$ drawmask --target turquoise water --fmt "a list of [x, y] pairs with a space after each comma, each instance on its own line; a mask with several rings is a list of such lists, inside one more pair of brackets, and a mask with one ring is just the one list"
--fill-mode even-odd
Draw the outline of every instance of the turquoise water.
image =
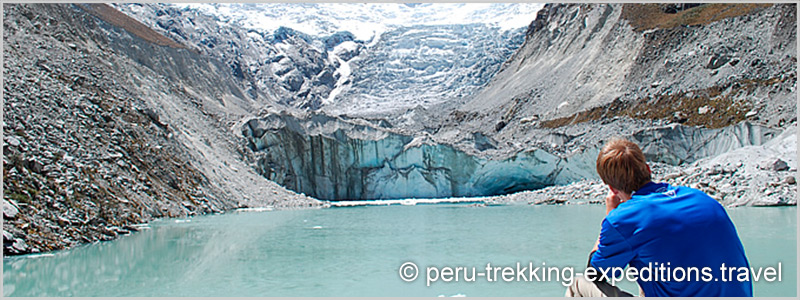
[[[336, 208], [317, 210], [238, 212], [180, 220], [165, 220], [153, 222], [150, 229], [110, 242], [98, 243], [47, 255], [5, 258], [3, 268], [3, 296], [420, 296], [562, 296], [565, 290], [560, 282], [488, 282], [485, 278], [477, 277], [474, 282], [437, 281], [426, 287], [427, 266], [475, 267], [481, 273], [488, 263], [502, 267], [533, 262], [534, 266], [559, 267], [573, 266], [581, 272], [598, 231], [605, 208], [599, 205], [546, 206], [503, 206], [475, 207], [451, 205], [432, 205]], [[782, 282], [755, 282], [756, 296], [796, 296], [797, 268], [796, 234], [797, 214], [796, 207], [729, 209], [729, 214], [736, 224], [753, 268], [782, 265]], [[413, 283], [401, 280], [398, 270], [402, 263], [411, 261], [419, 267], [419, 276]], [[622, 288], [637, 291], [635, 284], [623, 283]]]

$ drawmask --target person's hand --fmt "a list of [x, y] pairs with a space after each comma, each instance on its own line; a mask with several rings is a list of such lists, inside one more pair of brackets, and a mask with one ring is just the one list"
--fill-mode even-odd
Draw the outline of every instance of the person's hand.
[[613, 209], [617, 208], [621, 202], [621, 200], [619, 196], [614, 190], [610, 190], [608, 194], [605, 199], [606, 209], [606, 214], [610, 213]]

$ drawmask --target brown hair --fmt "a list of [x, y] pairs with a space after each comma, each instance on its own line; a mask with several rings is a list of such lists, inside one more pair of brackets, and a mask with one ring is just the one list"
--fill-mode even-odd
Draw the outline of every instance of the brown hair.
[[631, 193], [651, 181], [651, 174], [642, 151], [636, 144], [628, 140], [620, 138], [613, 138], [602, 148], [597, 158], [596, 167], [598, 173], [604, 183], [616, 189], [626, 193]]

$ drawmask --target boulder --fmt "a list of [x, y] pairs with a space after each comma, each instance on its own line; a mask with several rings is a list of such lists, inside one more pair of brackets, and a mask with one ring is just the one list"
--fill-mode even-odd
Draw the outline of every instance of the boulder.
[[495, 131], [499, 132], [500, 131], [507, 125], [506, 122], [502, 121], [499, 121], [495, 126]]
[[21, 144], [20, 140], [13, 136], [7, 136], [6, 139], [7, 143], [12, 146], [17, 147], [21, 145]]
[[673, 114], [672, 122], [677, 123], [683, 123], [687, 121], [688, 120], [688, 116], [684, 113], [679, 111]]
[[777, 158], [779, 159], [772, 159], [763, 161], [759, 166], [759, 168], [763, 170], [778, 171], [785, 171], [789, 170], [789, 167], [787, 163], [781, 159]]
[[3, 231], [3, 241], [4, 243], [9, 242], [13, 242], [14, 240], [14, 235], [4, 230]]
[[698, 109], [698, 114], [702, 115], [711, 112], [715, 111], [714, 110], [713, 108], [707, 105], [699, 108]]
[[13, 200], [9, 200], [3, 199], [3, 214], [6, 219], [10, 219], [15, 218], [15, 217], [19, 212], [18, 206]]
[[12, 248], [18, 252], [23, 253], [21, 252], [25, 252], [28, 248], [28, 246], [25, 241], [19, 238], [17, 238], [12, 245]]

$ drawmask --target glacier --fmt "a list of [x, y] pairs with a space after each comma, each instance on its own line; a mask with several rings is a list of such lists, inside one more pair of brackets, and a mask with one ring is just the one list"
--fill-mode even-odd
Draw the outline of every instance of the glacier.
[[[348, 200], [463, 197], [500, 195], [526, 190], [534, 190], [553, 185], [563, 185], [589, 178], [597, 178], [594, 165], [600, 146], [578, 148], [565, 154], [534, 147], [501, 153], [486, 146], [495, 142], [484, 136], [476, 136], [470, 148], [440, 142], [428, 133], [412, 133], [389, 129], [358, 119], [350, 120], [317, 113], [294, 114], [274, 111], [246, 121], [239, 127], [249, 146], [257, 155], [255, 167], [260, 174], [292, 190], [324, 200]], [[638, 131], [628, 137], [641, 145], [649, 160], [675, 164], [692, 162], [700, 158], [718, 155], [743, 146], [763, 144], [778, 134], [776, 130], [744, 122], [738, 125], [720, 129], [705, 129], [679, 125], [647, 128]], [[678, 149], [666, 153], [660, 149]]]
[[359, 115], [401, 110], [415, 107], [421, 105], [425, 107], [470, 95], [486, 84], [502, 65], [524, 41], [524, 30], [500, 31], [496, 28], [480, 24], [467, 25], [420, 25], [403, 27], [385, 33], [377, 44], [349, 62], [353, 70], [350, 84], [335, 87], [341, 90], [338, 99], [324, 109], [332, 114]]
[[537, 149], [516, 153], [502, 159], [493, 159], [469, 154], [450, 145], [437, 143], [425, 135], [415, 136], [401, 134], [367, 124], [350, 122], [338, 118], [317, 114], [302, 119], [289, 115], [271, 114], [264, 117], [249, 120], [242, 127], [242, 134], [248, 139], [250, 148], [259, 154], [256, 168], [262, 175], [291, 189], [324, 200], [349, 200], [458, 197], [494, 195], [539, 188], [554, 184], [563, 184], [592, 175], [581, 165], [570, 163], [591, 160], [597, 152], [588, 151], [575, 154], [568, 159]]

